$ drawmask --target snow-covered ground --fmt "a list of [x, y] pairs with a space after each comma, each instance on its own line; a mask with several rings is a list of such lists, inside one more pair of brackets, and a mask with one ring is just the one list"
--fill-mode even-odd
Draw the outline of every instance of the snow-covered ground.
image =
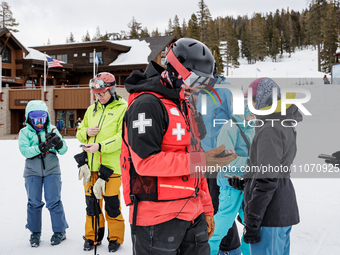
[[[0, 218], [0, 253], [5, 255], [28, 254], [36, 255], [43, 254], [56, 255], [65, 254], [94, 254], [82, 250], [85, 218], [85, 202], [82, 182], [77, 179], [78, 170], [73, 156], [80, 152], [79, 143], [76, 139], [66, 139], [69, 150], [66, 155], [59, 157], [62, 171], [62, 198], [69, 226], [67, 230], [67, 239], [59, 245], [51, 246], [49, 241], [52, 234], [51, 225], [48, 210], [43, 208], [43, 220], [42, 241], [39, 248], [31, 248], [28, 241], [30, 232], [25, 228], [27, 199], [23, 180], [24, 157], [19, 153], [17, 140], [0, 140], [0, 160], [2, 168], [2, 183], [0, 187], [0, 199], [1, 203]], [[339, 230], [340, 226], [340, 173], [326, 173], [320, 174], [310, 169], [310, 173], [295, 174], [293, 179], [299, 204], [301, 223], [293, 227], [291, 235], [291, 255], [316, 255], [321, 254], [334, 255], [339, 254], [340, 248]], [[310, 91], [312, 98], [305, 106], [311, 112], [313, 116], [306, 116], [304, 122], [297, 125], [298, 137], [298, 154], [295, 161], [296, 167], [308, 165], [311, 169], [312, 164], [324, 164], [323, 160], [316, 158], [321, 153], [329, 154], [340, 149], [340, 135], [338, 131], [340, 122], [340, 109], [339, 104], [340, 86], [316, 84], [312, 85], [299, 85], [289, 81], [288, 86], [300, 86]], [[322, 78], [324, 74], [316, 72], [316, 51], [309, 50], [299, 51], [290, 58], [285, 58], [280, 62], [274, 63], [270, 60], [252, 65], [247, 65], [242, 59], [240, 68], [233, 71], [233, 77], [258, 77], [263, 76], [287, 78], [296, 78], [300, 74], [310, 82], [311, 78]], [[129, 223], [126, 221], [126, 229], [125, 242], [117, 254], [132, 254]], [[106, 238], [103, 243], [98, 249], [97, 254], [107, 254], [107, 243]], [[122, 200], [122, 210], [126, 220], [128, 216], [128, 209]], [[256, 67], [262, 71], [255, 73]], [[280, 72], [280, 76], [275, 75], [275, 71]]]
[[285, 78], [290, 77], [296, 77], [305, 78], [309, 80], [312, 78], [322, 78], [325, 73], [317, 72], [317, 51], [310, 46], [302, 50], [296, 49], [294, 54], [293, 52], [289, 58], [288, 54], [284, 53], [282, 58], [277, 57], [277, 61], [273, 63], [270, 57], [266, 57], [264, 61], [258, 61], [254, 64], [248, 65], [246, 58], [240, 59], [239, 58], [240, 68], [233, 69], [229, 70], [229, 76], [234, 77], [261, 77], [265, 76], [274, 77]]

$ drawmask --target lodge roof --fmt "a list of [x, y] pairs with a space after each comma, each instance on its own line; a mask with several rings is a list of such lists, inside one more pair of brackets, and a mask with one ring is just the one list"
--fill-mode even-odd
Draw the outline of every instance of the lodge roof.
[[94, 48], [106, 48], [115, 50], [123, 52], [127, 52], [129, 51], [131, 47], [119, 44], [117, 44], [112, 41], [106, 41], [102, 40], [104, 41], [90, 41], [78, 43], [70, 43], [54, 45], [35, 46], [31, 48], [33, 48], [42, 52], [47, 51], [51, 52], [50, 51], [68, 50], [80, 49], [89, 48], [93, 49]]
[[7, 28], [0, 28], [0, 37], [6, 36], [7, 33], [9, 36], [9, 43], [13, 48], [18, 50], [22, 49], [25, 53], [26, 54], [28, 54], [28, 51], [16, 38]]
[[167, 45], [177, 40], [177, 38], [175, 35], [171, 35], [169, 36], [165, 36], [149, 37], [137, 38], [141, 41], [144, 40], [149, 43], [150, 43], [151, 53], [148, 57], [148, 61], [154, 60], [161, 52]]

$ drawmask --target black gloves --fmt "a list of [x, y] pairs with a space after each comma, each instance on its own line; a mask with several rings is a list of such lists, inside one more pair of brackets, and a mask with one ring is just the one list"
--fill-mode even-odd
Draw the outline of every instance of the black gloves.
[[336, 159], [332, 159], [330, 160], [331, 159], [326, 159], [325, 162], [331, 164], [335, 166], [337, 164], [338, 164], [337, 167], [340, 167], [340, 151], [338, 151], [332, 154], [333, 157], [336, 157]]
[[55, 133], [53, 133], [53, 129], [52, 131], [48, 133], [45, 135], [46, 141], [39, 144], [39, 150], [43, 153], [45, 153], [50, 149], [54, 147], [57, 150], [61, 149], [63, 145], [63, 142], [62, 142], [60, 137]]
[[243, 234], [244, 242], [248, 244], [252, 244], [259, 243], [261, 240], [261, 238], [259, 229], [252, 229], [246, 226], [245, 228], [244, 226]]
[[50, 144], [51, 148], [53, 147], [57, 150], [61, 149], [63, 145], [63, 142], [62, 142], [60, 137], [55, 133], [54, 134], [53, 129], [51, 132], [47, 133], [45, 137], [46, 139], [47, 144]]
[[88, 163], [87, 153], [86, 151], [82, 151], [82, 152], [75, 155], [74, 158], [76, 161], [78, 165], [78, 169], [79, 168], [84, 165]]
[[113, 170], [101, 164], [99, 168], [99, 170], [98, 177], [106, 181], [108, 181], [108, 179], [114, 172]]
[[45, 143], [47, 142], [43, 142], [38, 145], [39, 149], [41, 152], [42, 153], [46, 153], [48, 150], [52, 148], [51, 146], [50, 148], [50, 144]]
[[53, 132], [53, 130], [50, 132], [46, 133], [45, 137], [46, 141], [50, 139], [51, 139], [56, 136], [56, 133]]
[[245, 182], [244, 179], [242, 179], [239, 177], [234, 176], [230, 178], [228, 178], [228, 182], [230, 186], [238, 190], [244, 191], [243, 190], [245, 186]]

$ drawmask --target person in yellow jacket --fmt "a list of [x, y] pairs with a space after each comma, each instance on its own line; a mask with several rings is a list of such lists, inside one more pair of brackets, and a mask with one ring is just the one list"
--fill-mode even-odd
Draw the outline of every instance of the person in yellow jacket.
[[[86, 146], [82, 148], [87, 152], [87, 164], [79, 165], [79, 180], [83, 179], [86, 198], [86, 217], [84, 242], [84, 250], [88, 251], [93, 249], [95, 245], [100, 245], [104, 235], [105, 227], [105, 222], [102, 210], [103, 206], [103, 196], [105, 203], [105, 218], [107, 223], [108, 229], [109, 252], [116, 252], [124, 240], [124, 231], [125, 227], [120, 205], [120, 192], [121, 180], [120, 157], [122, 138], [122, 122], [127, 106], [126, 101], [117, 95], [115, 89], [115, 76], [107, 72], [103, 72], [96, 75], [96, 77], [90, 80], [91, 93], [95, 94], [97, 98], [95, 104], [88, 107], [83, 120], [78, 128], [76, 136], [79, 141]], [[100, 211], [99, 218], [99, 225], [96, 238], [95, 233], [93, 211], [96, 206], [92, 203], [97, 203], [96, 198], [99, 202]], [[96, 199], [91, 199], [91, 192], [95, 194]]]

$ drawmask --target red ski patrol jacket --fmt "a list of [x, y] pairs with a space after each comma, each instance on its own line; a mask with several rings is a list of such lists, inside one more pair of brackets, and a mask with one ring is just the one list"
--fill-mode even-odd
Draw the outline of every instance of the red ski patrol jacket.
[[130, 223], [133, 224], [133, 213], [137, 200], [138, 206], [135, 221], [137, 226], [148, 226], [158, 224], [176, 218], [188, 221], [193, 220], [203, 212], [207, 215], [213, 215], [213, 208], [205, 177], [194, 171], [193, 163], [205, 165], [205, 157], [203, 152], [190, 153], [191, 135], [189, 122], [190, 110], [184, 100], [184, 92], [180, 89], [168, 89], [160, 81], [158, 69], [162, 68], [151, 62], [144, 74], [134, 71], [124, 84], [130, 93], [129, 100], [129, 107], [124, 118], [122, 151], [121, 158], [122, 177], [124, 198], [127, 205], [131, 205], [130, 210]]

